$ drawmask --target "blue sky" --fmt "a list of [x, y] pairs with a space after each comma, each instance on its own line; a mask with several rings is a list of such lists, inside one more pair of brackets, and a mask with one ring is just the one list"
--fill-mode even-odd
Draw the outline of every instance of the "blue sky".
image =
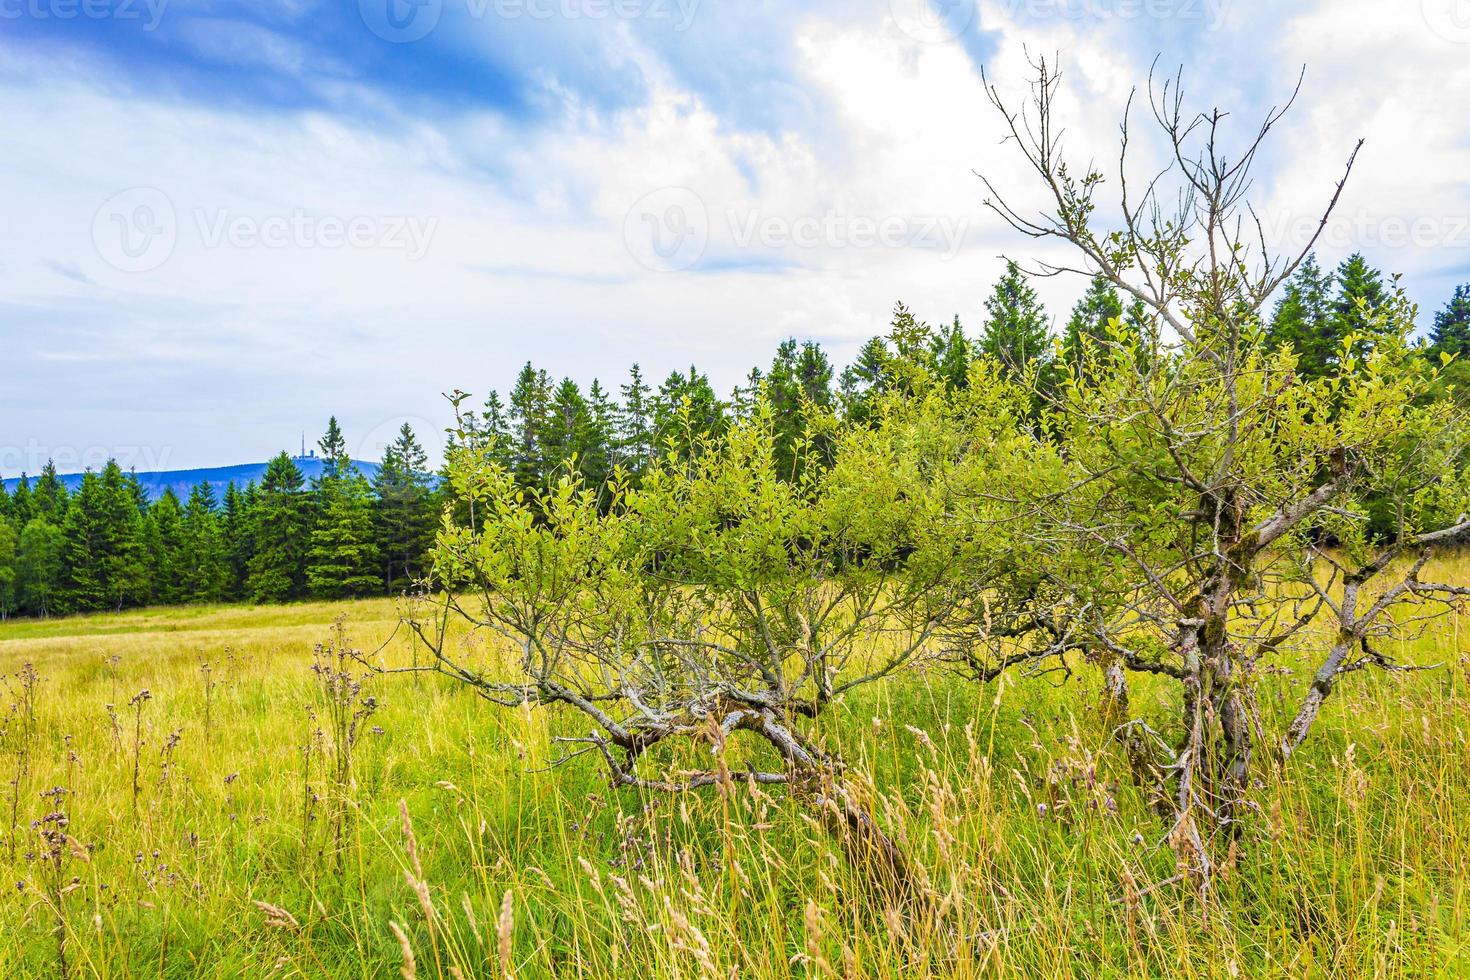
[[[1331, 264], [1356, 248], [1403, 281], [1427, 318], [1470, 273], [1470, 124], [1470, 10], [1464, 0], [1352, 0], [1275, 4], [1246, 0], [512, 0], [0, 0], [0, 351], [0, 475], [35, 469], [49, 456], [71, 469], [113, 456], [140, 469], [197, 467], [262, 458], [339, 417], [360, 456], [372, 456], [405, 419], [433, 444], [447, 417], [442, 391], [504, 389], [527, 358], [580, 381], [618, 385], [635, 359], [655, 378], [695, 362], [727, 390], [787, 336], [819, 338], [840, 364], [904, 301], [924, 318], [981, 324], [982, 299], [1006, 257], [1038, 255], [982, 209], [981, 169], [1024, 198], [1035, 190], [1005, 146], [979, 83], [981, 65], [1006, 93], [1021, 96], [1027, 52], [1059, 53], [1065, 73], [1068, 149], [1079, 159], [1111, 160], [1122, 104], [1153, 62], [1184, 67], [1194, 105], [1231, 108], [1242, 125], [1287, 94], [1305, 64], [1303, 96], [1264, 160], [1256, 195], [1271, 233], [1288, 243], [1323, 200], [1357, 136], [1369, 140], [1321, 257]], [[1052, 315], [1062, 319], [1084, 284], [1057, 280], [1041, 288]]]

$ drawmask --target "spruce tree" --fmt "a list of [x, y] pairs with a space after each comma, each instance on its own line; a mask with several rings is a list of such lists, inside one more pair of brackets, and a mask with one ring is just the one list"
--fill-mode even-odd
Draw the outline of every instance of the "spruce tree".
[[980, 346], [983, 353], [999, 362], [1013, 376], [1024, 376], [1045, 357], [1048, 349], [1048, 325], [1046, 315], [1037, 295], [1016, 263], [1008, 260], [1004, 274], [985, 303], [988, 316]]
[[327, 430], [318, 442], [324, 465], [324, 476], [329, 475], [343, 476], [351, 464], [346, 445], [345, 439], [335, 416], [330, 416]]
[[279, 602], [301, 597], [305, 590], [305, 566], [309, 532], [303, 475], [284, 450], [269, 462], [249, 512], [248, 531], [252, 543], [247, 567], [246, 594], [254, 602]]
[[182, 528], [183, 545], [181, 566], [182, 600], [191, 603], [212, 603], [221, 601], [226, 597], [230, 573], [215, 493], [208, 483], [201, 482], [193, 487], [183, 513]]
[[152, 527], [148, 535], [152, 560], [150, 568], [153, 600], [161, 604], [174, 605], [184, 602], [186, 589], [185, 541], [183, 508], [172, 488], [167, 487], [150, 509]]
[[144, 601], [148, 594], [148, 560], [145, 551], [145, 527], [139, 503], [141, 491], [136, 482], [125, 476], [115, 461], [109, 460], [100, 475], [88, 471], [68, 506], [63, 527], [63, 575], [58, 604], [66, 612], [117, 610]]
[[1390, 297], [1390, 288], [1385, 286], [1381, 273], [1369, 265], [1360, 253], [1355, 253], [1338, 266], [1336, 275], [1337, 291], [1331, 305], [1330, 317], [1331, 327], [1330, 332], [1333, 345], [1331, 363], [1336, 369], [1343, 341], [1352, 334], [1359, 334], [1363, 337], [1353, 351], [1360, 356], [1372, 347], [1373, 336], [1377, 331], [1374, 319], [1377, 312], [1387, 305]]
[[541, 429], [542, 476], [548, 485], [571, 472], [574, 466], [579, 467], [590, 483], [596, 483], [585, 470], [588, 462], [586, 457], [591, 428], [590, 414], [587, 403], [576, 383], [569, 378], [564, 380], [554, 389]]
[[1109, 324], [1113, 319], [1121, 320], [1124, 315], [1123, 305], [1114, 287], [1103, 277], [1093, 277], [1087, 291], [1074, 307], [1069, 318], [1062, 341], [1062, 355], [1075, 372], [1083, 373], [1085, 353], [1088, 349], [1096, 349], [1109, 340]]
[[1433, 329], [1430, 338], [1430, 349], [1435, 353], [1470, 358], [1470, 284], [1457, 286], [1453, 296], [1444, 309], [1436, 313]]
[[325, 475], [316, 490], [318, 497], [316, 524], [311, 533], [306, 569], [306, 584], [311, 595], [326, 598], [349, 598], [379, 593], [383, 584], [378, 564], [377, 531], [375, 525], [372, 487], [363, 475], [354, 471]]
[[774, 451], [778, 474], [786, 479], [794, 479], [802, 473], [809, 457], [823, 464], [829, 463], [832, 446], [830, 433], [814, 432], [816, 420], [832, 410], [834, 398], [831, 386], [833, 371], [829, 360], [818, 344], [808, 341], [799, 347], [793, 338], [781, 343], [762, 387], [772, 410], [774, 425]]
[[383, 567], [384, 582], [390, 591], [423, 577], [428, 571], [425, 557], [434, 540], [435, 530], [433, 499], [428, 473], [427, 457], [410, 425], [404, 422], [394, 442], [385, 449], [375, 481], [379, 552]]
[[[8, 515], [0, 514], [0, 621], [6, 620], [17, 611], [19, 594], [18, 585], [19, 572], [18, 563], [18, 534]], [[4, 486], [0, 486], [1, 494]]]
[[851, 421], [861, 423], [867, 421], [871, 413], [872, 401], [876, 395], [888, 389], [892, 385], [891, 356], [884, 338], [875, 336], [869, 339], [860, 349], [854, 361], [843, 370], [839, 380], [839, 395], [844, 416]]
[[526, 489], [545, 486], [547, 471], [543, 449], [551, 401], [551, 385], [547, 373], [527, 362], [521, 371], [509, 396], [511, 439], [510, 450], [513, 470], [519, 485]]
[[961, 388], [967, 385], [969, 368], [977, 353], [971, 341], [966, 337], [958, 315], [950, 326], [942, 328], [935, 336], [933, 343], [933, 357], [935, 372], [950, 388]]
[[1321, 377], [1333, 370], [1340, 341], [1330, 299], [1332, 280], [1320, 268], [1313, 253], [1307, 257], [1288, 281], [1276, 306], [1265, 336], [1267, 344], [1272, 347], [1291, 346], [1298, 355], [1297, 372], [1307, 377]]
[[34, 518], [21, 528], [17, 549], [17, 585], [20, 607], [26, 614], [45, 617], [57, 610], [57, 597], [62, 585], [64, 534], [62, 529], [40, 518]]
[[65, 513], [68, 495], [65, 485], [58, 475], [54, 462], [48, 460], [37, 479], [33, 491], [33, 516], [40, 516], [54, 524], [60, 524]]
[[639, 364], [635, 363], [630, 368], [628, 382], [620, 388], [621, 404], [617, 416], [617, 432], [618, 458], [635, 479], [642, 474], [653, 460], [656, 450], [654, 442], [651, 415], [651, 389], [644, 380]]
[[764, 381], [764, 375], [759, 367], [753, 367], [747, 374], [744, 383], [734, 386], [729, 404], [732, 420], [737, 421], [750, 418], [757, 404]]
[[305, 579], [308, 592], [314, 596], [337, 598], [360, 596], [380, 591], [382, 581], [378, 566], [377, 534], [371, 485], [352, 465], [341, 431], [334, 416], [329, 419], [327, 431], [318, 443], [324, 462], [324, 468], [311, 493], [310, 542], [306, 557]]
[[708, 439], [722, 435], [728, 425], [724, 407], [707, 378], [691, 366], [687, 375], [677, 372], [671, 372], [652, 399], [652, 417], [655, 441], [659, 452], [670, 454], [681, 460], [693, 460]]
[[482, 414], [478, 434], [484, 445], [491, 446], [491, 457], [499, 464], [507, 467], [511, 466], [511, 438], [509, 421], [506, 408], [498, 392], [493, 389], [486, 400]]
[[[18, 527], [23, 528], [36, 514], [27, 475], [22, 472], [10, 497], [10, 515]], [[59, 524], [62, 515], [58, 515], [54, 522]]]
[[583, 453], [583, 471], [599, 487], [603, 486], [619, 462], [616, 431], [618, 412], [618, 405], [595, 378], [589, 387], [586, 398], [587, 414], [587, 425]]
[[250, 560], [253, 552], [252, 516], [249, 511], [255, 497], [255, 488], [252, 482], [242, 492], [233, 481], [227, 485], [220, 521], [221, 533], [224, 543], [225, 582], [222, 597], [231, 600], [243, 600], [249, 597], [247, 586]]

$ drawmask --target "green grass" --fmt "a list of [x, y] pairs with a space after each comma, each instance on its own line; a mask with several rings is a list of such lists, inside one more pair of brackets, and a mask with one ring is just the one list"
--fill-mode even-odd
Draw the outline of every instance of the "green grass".
[[[28, 767], [10, 813], [22, 723], [11, 714], [0, 755], [0, 977], [58, 976], [58, 907], [71, 976], [128, 977], [399, 976], [405, 953], [389, 922], [401, 927], [421, 977], [583, 975], [617, 977], [949, 976], [1470, 977], [1470, 619], [1441, 621], [1404, 656], [1449, 665], [1430, 674], [1353, 676], [1335, 694], [1307, 746], [1283, 774], [1264, 764], [1244, 836], [1208, 901], [1161, 883], [1175, 873], [1163, 826], [1136, 792], [1097, 712], [1099, 677], [1084, 664], [1065, 686], [1019, 677], [981, 689], [936, 672], [903, 678], [845, 703], [825, 724], [824, 737], [872, 781], [873, 810], [923, 866], [937, 897], [923, 909], [886, 909], [802, 801], [742, 787], [673, 799], [610, 791], [591, 757], [552, 770], [552, 733], [581, 731], [573, 717], [493, 707], [442, 678], [380, 677], [364, 685], [382, 707], [363, 723], [350, 786], [337, 794], [327, 773], [333, 743], [310, 652], [341, 613], [356, 647], [373, 650], [393, 633], [397, 610], [387, 600], [265, 608], [212, 607], [0, 625], [0, 671], [12, 678], [28, 662], [40, 673]], [[50, 864], [32, 824], [53, 808], [42, 792], [60, 785], [73, 839]], [[1268, 725], [1279, 728], [1309, 667], [1307, 648], [1293, 678], [1264, 677], [1260, 697]], [[1164, 689], [1139, 684], [1134, 705], [1161, 726], [1175, 714]], [[414, 655], [401, 632], [384, 653], [401, 662]], [[134, 723], [141, 724], [137, 805], [133, 800]], [[416, 869], [399, 803], [410, 814]], [[127, 704], [143, 688], [153, 696], [136, 710]], [[333, 812], [346, 812], [337, 841]]]

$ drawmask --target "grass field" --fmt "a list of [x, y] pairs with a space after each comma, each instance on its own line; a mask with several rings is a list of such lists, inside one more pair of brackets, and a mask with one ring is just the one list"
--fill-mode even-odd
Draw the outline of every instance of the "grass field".
[[[1446, 664], [1445, 670], [1406, 675], [1359, 674], [1342, 685], [1307, 746], [1284, 774], [1265, 766], [1245, 835], [1208, 902], [1161, 883], [1174, 873], [1164, 827], [1134, 790], [1097, 711], [1098, 675], [1085, 665], [1064, 685], [1025, 677], [981, 688], [933, 672], [902, 679], [842, 705], [823, 732], [857, 770], [871, 773], [873, 810], [926, 868], [936, 899], [917, 912], [885, 908], [801, 802], [744, 787], [670, 799], [610, 791], [590, 756], [549, 771], [550, 736], [572, 720], [489, 705], [443, 678], [373, 677], [335, 716], [311, 653], [340, 614], [354, 646], [372, 650], [393, 634], [398, 610], [386, 600], [330, 605], [145, 611], [60, 621], [0, 623], [5, 736], [0, 754], [0, 978], [62, 974], [107, 977], [605, 976], [609, 977], [1112, 976], [1257, 977], [1470, 976], [1470, 619], [1442, 621], [1403, 657]], [[1306, 658], [1292, 678], [1262, 678], [1261, 703], [1270, 725], [1294, 709]], [[1166, 725], [1174, 710], [1141, 685], [1134, 706]], [[358, 719], [349, 769], [343, 766], [347, 727], [372, 697], [378, 708]], [[400, 633], [384, 654], [405, 661], [414, 654]], [[1443, 573], [1470, 578], [1466, 562]]]

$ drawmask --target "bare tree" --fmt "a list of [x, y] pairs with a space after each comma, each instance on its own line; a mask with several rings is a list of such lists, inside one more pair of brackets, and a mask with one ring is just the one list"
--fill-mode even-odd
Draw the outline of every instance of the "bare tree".
[[[1430, 613], [1465, 590], [1419, 580], [1435, 547], [1470, 538], [1470, 522], [1451, 520], [1456, 450], [1464, 432], [1445, 403], [1423, 404], [1433, 369], [1406, 345], [1414, 311], [1401, 297], [1367, 314], [1376, 325], [1371, 338], [1351, 338], [1336, 375], [1314, 381], [1297, 375], [1293, 352], [1265, 350], [1260, 338], [1262, 305], [1308, 255], [1342, 193], [1346, 173], [1327, 197], [1316, 235], [1297, 252], [1275, 255], [1248, 197], [1261, 148], [1296, 96], [1270, 111], [1232, 152], [1224, 112], [1187, 113], [1179, 76], [1148, 84], [1147, 104], [1167, 151], [1138, 187], [1131, 158], [1133, 97], [1123, 117], [1111, 226], [1102, 229], [1104, 173], [1068, 165], [1055, 109], [1060, 77], [1043, 59], [1026, 106], [1014, 111], [988, 79], [987, 92], [1050, 199], [1045, 214], [1022, 214], [986, 178], [987, 205], [1024, 236], [1065, 244], [1078, 258], [1039, 263], [1037, 275], [1099, 275], [1147, 307], [1152, 328], [1130, 339], [1123, 330], [1088, 352], [1092, 369], [1072, 373], [1055, 404], [1055, 426], [1071, 477], [1064, 489], [1036, 500], [1036, 536], [1073, 552], [1056, 562], [1049, 581], [1067, 595], [1069, 643], [1082, 642], [1111, 665], [1109, 688], [1126, 703], [1123, 672], [1145, 672], [1178, 681], [1181, 691], [1179, 734], [1158, 768], [1172, 777], [1173, 844], [1190, 871], [1208, 883], [1214, 836], [1232, 833], [1250, 791], [1253, 760], [1264, 738], [1253, 685], [1260, 662], [1288, 646], [1321, 643], [1320, 624], [1331, 613], [1329, 649], [1290, 730], [1277, 742], [1288, 753], [1305, 739], [1318, 709], [1342, 674], [1371, 667], [1398, 668], [1375, 640], [1413, 628], [1398, 612], [1405, 603]], [[1389, 500], [1399, 524], [1391, 545], [1376, 544], [1365, 527], [1368, 501]], [[1147, 728], [1135, 718], [1125, 726], [1136, 733]], [[1348, 153], [1348, 172], [1362, 142]]]

